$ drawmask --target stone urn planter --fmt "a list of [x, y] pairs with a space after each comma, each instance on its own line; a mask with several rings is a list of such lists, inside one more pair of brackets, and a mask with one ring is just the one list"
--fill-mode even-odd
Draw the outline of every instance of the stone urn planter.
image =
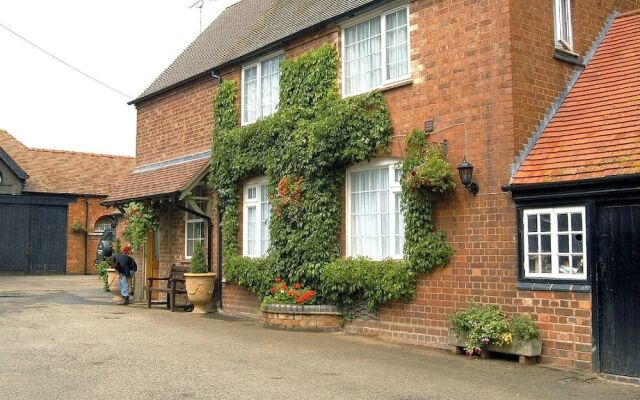
[[120, 293], [119, 284], [119, 273], [114, 269], [110, 268], [107, 269], [108, 279], [107, 277], [108, 285], [110, 290], [113, 295], [112, 302], [118, 302], [124, 300]]
[[192, 312], [198, 314], [204, 314], [208, 312], [205, 307], [212, 299], [216, 277], [216, 273], [211, 272], [209, 273], [184, 273], [185, 281], [185, 286], [187, 293], [187, 297], [190, 303], [193, 304], [194, 308]]
[[339, 311], [336, 306], [328, 305], [305, 305], [283, 304], [270, 303], [262, 305], [263, 326], [272, 329], [292, 330], [299, 331], [332, 332], [341, 330], [343, 326], [343, 315]]
[[[500, 346], [491, 344], [484, 347], [481, 353], [481, 358], [489, 358], [491, 353], [498, 353], [515, 355], [519, 356], [519, 362], [522, 364], [531, 364], [537, 362], [537, 357], [541, 355], [542, 342], [540, 338], [535, 339], [525, 340], [514, 338], [511, 344]], [[464, 353], [463, 349], [465, 346], [466, 338], [462, 335], [458, 335], [450, 330], [448, 339], [449, 345], [454, 346], [457, 353]]]

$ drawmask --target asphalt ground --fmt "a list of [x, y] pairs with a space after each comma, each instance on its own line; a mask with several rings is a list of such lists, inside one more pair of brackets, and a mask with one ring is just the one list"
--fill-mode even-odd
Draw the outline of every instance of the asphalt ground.
[[91, 276], [26, 276], [18, 277], [0, 276], [0, 399], [359, 399], [437, 400], [442, 399], [581, 399], [640, 399], [640, 387], [609, 382], [592, 374], [558, 370], [542, 366], [524, 366], [512, 361], [468, 359], [445, 351], [386, 343], [372, 339], [342, 334], [286, 332], [265, 329], [256, 321], [232, 318], [217, 314], [199, 316], [184, 312], [172, 313], [160, 307], [147, 309], [145, 303], [119, 307], [110, 303], [111, 295], [102, 291], [98, 280]]

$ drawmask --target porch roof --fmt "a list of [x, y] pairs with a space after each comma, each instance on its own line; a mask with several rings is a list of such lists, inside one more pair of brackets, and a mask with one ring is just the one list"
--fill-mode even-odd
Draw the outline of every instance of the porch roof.
[[640, 11], [620, 15], [615, 21], [590, 62], [528, 155], [512, 178], [511, 186], [540, 185], [574, 182], [640, 174]]
[[206, 153], [195, 159], [180, 159], [165, 163], [160, 163], [155, 165], [138, 167], [122, 180], [118, 182], [115, 188], [109, 196], [103, 203], [104, 205], [123, 204], [131, 201], [161, 198], [167, 198], [179, 194], [190, 187], [192, 183], [200, 179], [208, 170], [210, 159]]

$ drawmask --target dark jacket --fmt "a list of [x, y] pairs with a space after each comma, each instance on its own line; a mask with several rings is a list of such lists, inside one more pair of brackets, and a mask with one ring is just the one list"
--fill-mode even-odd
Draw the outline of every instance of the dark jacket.
[[132, 276], [137, 270], [137, 264], [133, 258], [125, 254], [117, 254], [113, 256], [115, 263], [115, 268], [120, 274], [124, 274], [127, 276]]

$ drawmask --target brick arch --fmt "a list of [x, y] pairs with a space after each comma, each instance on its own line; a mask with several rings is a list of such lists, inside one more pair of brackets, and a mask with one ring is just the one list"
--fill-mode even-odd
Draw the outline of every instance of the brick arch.
[[96, 218], [94, 222], [90, 225], [93, 232], [99, 232], [104, 231], [107, 226], [106, 224], [108, 223], [110, 228], [113, 221], [112, 216], [108, 214], [105, 214], [100, 216]]

